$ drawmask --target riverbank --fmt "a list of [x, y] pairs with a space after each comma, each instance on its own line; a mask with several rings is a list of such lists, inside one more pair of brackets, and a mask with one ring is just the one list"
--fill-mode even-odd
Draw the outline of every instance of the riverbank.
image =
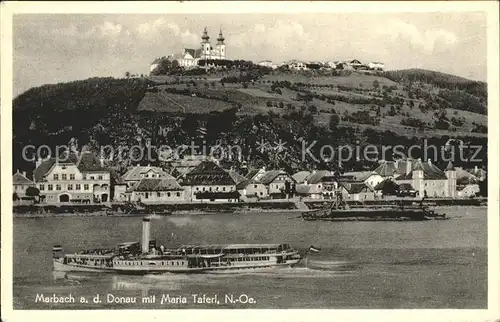
[[[145, 210], [134, 212], [111, 211], [107, 208], [101, 210], [91, 211], [79, 211], [82, 209], [72, 209], [75, 211], [68, 211], [68, 210], [56, 212], [13, 212], [14, 218], [35, 218], [58, 217], [141, 217], [147, 215], [152, 215], [158, 217], [170, 216], [201, 215], [212, 215], [224, 213], [231, 214], [265, 214], [282, 213], [285, 211], [288, 213], [295, 213], [299, 214], [303, 212], [320, 208], [319, 203], [306, 209], [296, 207], [292, 208], [288, 205], [284, 208], [277, 207], [281, 204], [277, 204], [275, 209], [269, 208], [253, 207], [247, 207], [235, 208], [230, 211], [228, 209], [222, 210], [216, 205], [212, 205], [203, 209], [177, 210], [171, 211], [165, 211]], [[366, 206], [362, 207], [358, 205], [351, 208], [363, 211], [378, 210], [387, 206], [378, 205]], [[429, 208], [439, 210], [457, 207], [459, 205], [434, 205]], [[471, 208], [487, 209], [487, 205], [466, 205], [466, 207]]]

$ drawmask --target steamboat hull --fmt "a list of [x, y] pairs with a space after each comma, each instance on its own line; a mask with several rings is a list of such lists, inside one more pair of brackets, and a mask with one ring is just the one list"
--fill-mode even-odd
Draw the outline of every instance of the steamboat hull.
[[285, 263], [256, 263], [249, 265], [237, 265], [218, 267], [195, 267], [191, 268], [185, 267], [161, 267], [145, 265], [143, 266], [134, 266], [129, 268], [119, 267], [114, 268], [94, 267], [89, 267], [81, 265], [65, 264], [55, 260], [52, 262], [54, 263], [53, 267], [54, 271], [65, 272], [83, 272], [106, 273], [114, 273], [126, 275], [137, 275], [160, 274], [168, 273], [171, 274], [200, 274], [204, 273], [213, 274], [226, 274], [233, 273], [256, 272], [263, 272], [276, 269], [283, 268], [293, 267], [301, 261], [300, 259], [295, 259], [293, 260], [289, 260]]

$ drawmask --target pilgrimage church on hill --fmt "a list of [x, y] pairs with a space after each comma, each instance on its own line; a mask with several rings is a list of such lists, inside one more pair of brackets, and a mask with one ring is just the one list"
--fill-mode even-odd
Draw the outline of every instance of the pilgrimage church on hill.
[[[179, 63], [180, 66], [185, 68], [196, 67], [199, 60], [219, 60], [226, 59], [226, 48], [225, 39], [223, 35], [222, 30], [220, 30], [215, 47], [210, 43], [210, 38], [208, 34], [207, 28], [205, 26], [201, 40], [200, 48], [197, 49], [185, 48], [181, 54], [175, 54], [168, 57], [168, 59], [175, 60]], [[153, 71], [160, 63], [161, 59], [157, 59], [150, 65], [150, 71]]]

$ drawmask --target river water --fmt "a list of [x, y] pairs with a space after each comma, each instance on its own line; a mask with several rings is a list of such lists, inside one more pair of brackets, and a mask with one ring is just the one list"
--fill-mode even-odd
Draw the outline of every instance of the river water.
[[[450, 207], [437, 210], [448, 213], [452, 220], [412, 222], [304, 222], [297, 218], [298, 213], [257, 213], [235, 214], [191, 215], [163, 217], [152, 221], [152, 235], [158, 242], [169, 247], [197, 243], [290, 243], [297, 248], [305, 249], [312, 245], [321, 248], [320, 253], [308, 255], [307, 265], [258, 273], [236, 274], [210, 274], [129, 276], [112, 274], [82, 273], [56, 274], [52, 272], [51, 252], [53, 244], [61, 244], [67, 252], [88, 248], [111, 247], [126, 241], [140, 241], [142, 220], [138, 217], [86, 217], [14, 218], [14, 309], [104, 309], [244, 308], [487, 308], [487, 208], [471, 207]], [[75, 303], [49, 303], [36, 301], [37, 294], [75, 297]], [[209, 297], [217, 296], [217, 303], [196, 303], [192, 294]], [[187, 299], [185, 303], [161, 303], [168, 296]], [[108, 294], [131, 301], [135, 298], [137, 303], [116, 303]], [[143, 303], [141, 298], [155, 296], [155, 302]], [[100, 295], [101, 303], [93, 303], [93, 297]], [[80, 303], [80, 297], [86, 299], [89, 303]], [[225, 301], [231, 297], [241, 302]]]

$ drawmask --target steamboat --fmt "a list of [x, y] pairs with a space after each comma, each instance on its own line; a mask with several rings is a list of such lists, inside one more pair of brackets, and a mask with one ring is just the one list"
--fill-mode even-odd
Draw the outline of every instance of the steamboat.
[[200, 245], [185, 245], [171, 249], [166, 249], [162, 246], [157, 247], [156, 240], [150, 240], [150, 227], [151, 219], [147, 217], [142, 220], [142, 237], [141, 242], [131, 242], [123, 243], [111, 249], [98, 249], [86, 250], [71, 254], [65, 254], [62, 247], [58, 245], [53, 246], [53, 271], [112, 272], [126, 274], [192, 273], [224, 273], [263, 270], [282, 267], [291, 267], [301, 262], [301, 254], [289, 244], [222, 244]]

